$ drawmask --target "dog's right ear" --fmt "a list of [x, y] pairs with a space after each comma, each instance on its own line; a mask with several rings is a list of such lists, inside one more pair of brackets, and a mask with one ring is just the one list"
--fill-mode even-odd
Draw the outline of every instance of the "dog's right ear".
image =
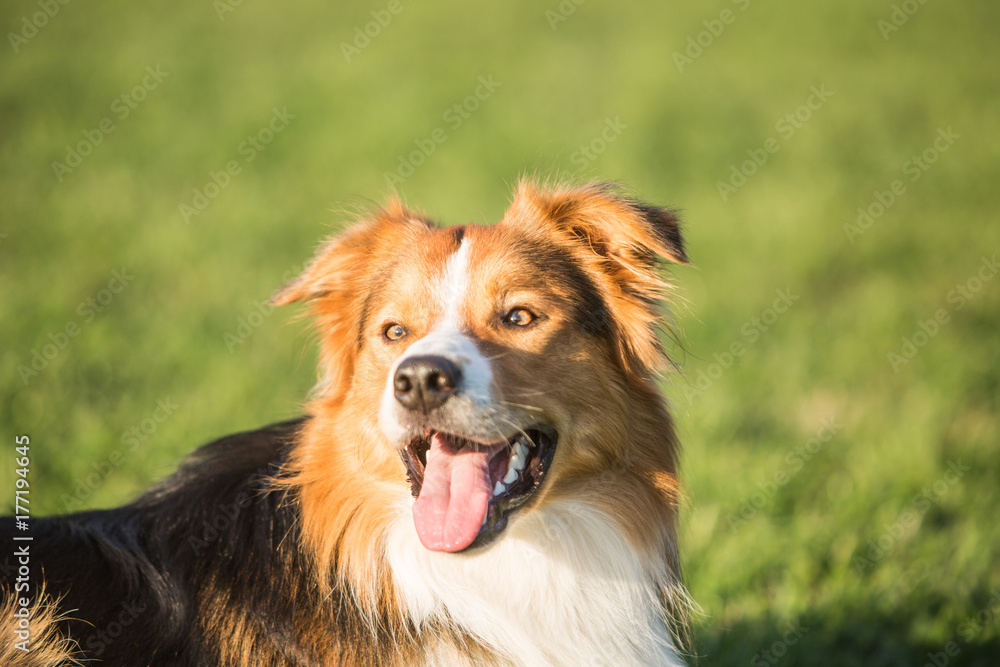
[[408, 211], [398, 200], [392, 200], [384, 207], [367, 216], [365, 220], [323, 243], [303, 273], [282, 287], [270, 300], [271, 305], [279, 306], [299, 302], [308, 302], [321, 340], [320, 391], [326, 397], [345, 391], [353, 372], [364, 300], [372, 289], [370, 281], [381, 274], [394, 252], [418, 242], [420, 233], [433, 225], [426, 218]]
[[608, 184], [595, 183], [579, 186], [541, 187], [530, 181], [522, 181], [502, 222], [531, 235], [544, 235], [573, 254], [582, 265], [601, 278], [602, 293], [614, 323], [616, 348], [623, 366], [639, 377], [663, 366], [666, 356], [659, 334], [663, 319], [660, 303], [665, 300], [669, 287], [661, 275], [661, 259], [680, 264], [688, 264], [678, 218], [672, 210], [641, 203]]

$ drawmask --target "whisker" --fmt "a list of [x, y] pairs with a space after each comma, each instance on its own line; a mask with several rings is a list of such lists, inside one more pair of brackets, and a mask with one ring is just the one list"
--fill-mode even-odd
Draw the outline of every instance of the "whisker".
[[496, 430], [500, 440], [508, 440], [507, 447], [511, 447], [509, 441], [507, 437], [501, 428], [497, 425], [492, 416], [488, 414], [484, 414], [485, 419], [489, 421], [491, 427]]
[[539, 407], [523, 404], [513, 402], [500, 399], [496, 402], [506, 405], [523, 408], [528, 410], [537, 411], [541, 412], [543, 409]]
[[[505, 391], [505, 394], [515, 399], [522, 399], [537, 396], [547, 395], [547, 392], [540, 390], [535, 391]], [[504, 402], [497, 397], [496, 402]]]
[[[531, 443], [531, 439], [525, 431], [521, 427], [507, 419], [502, 417], [498, 417], [503, 421], [513, 426], [516, 431], [520, 434], [524, 436]], [[508, 442], [508, 447], [512, 446], [509, 440]]]

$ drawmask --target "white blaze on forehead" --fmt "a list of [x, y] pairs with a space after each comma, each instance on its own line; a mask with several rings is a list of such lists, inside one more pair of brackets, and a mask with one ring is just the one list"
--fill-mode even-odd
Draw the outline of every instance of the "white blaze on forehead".
[[403, 355], [398, 358], [390, 370], [387, 380], [380, 413], [380, 422], [385, 433], [391, 436], [400, 436], [405, 430], [406, 412], [394, 398], [393, 379], [396, 370], [402, 362], [415, 356], [435, 355], [445, 357], [460, 369], [462, 376], [459, 392], [449, 400], [443, 409], [451, 414], [451, 420], [457, 423], [468, 422], [470, 432], [476, 431], [477, 421], [481, 421], [479, 409], [491, 403], [492, 372], [489, 361], [482, 353], [471, 337], [463, 333], [462, 309], [469, 292], [469, 269], [470, 241], [464, 237], [457, 250], [449, 257], [433, 289], [435, 303], [426, 305], [439, 313], [433, 328], [427, 335], [411, 344]]
[[433, 329], [427, 335], [413, 343], [391, 368], [386, 389], [386, 401], [392, 394], [392, 378], [400, 364], [411, 357], [430, 355], [442, 356], [458, 366], [462, 372], [462, 391], [468, 399], [481, 404], [490, 401], [490, 384], [493, 380], [493, 374], [489, 362], [470, 337], [463, 332], [462, 307], [468, 297], [469, 287], [469, 255], [471, 243], [466, 236], [448, 259], [440, 276], [434, 286], [433, 292], [436, 303], [427, 305], [439, 313]]
[[467, 238], [462, 238], [458, 250], [451, 255], [447, 261], [444, 272], [435, 290], [442, 314], [442, 319], [437, 328], [442, 329], [451, 328], [460, 329], [460, 309], [466, 297], [468, 289], [469, 250], [471, 245]]
[[458, 249], [448, 258], [444, 270], [434, 290], [440, 315], [436, 325], [431, 332], [411, 345], [403, 356], [403, 359], [416, 355], [439, 355], [445, 357], [460, 367], [463, 376], [462, 389], [472, 400], [484, 402], [489, 400], [492, 373], [488, 362], [471, 338], [463, 333], [462, 309], [469, 292], [469, 260], [471, 243], [466, 236], [461, 242]]

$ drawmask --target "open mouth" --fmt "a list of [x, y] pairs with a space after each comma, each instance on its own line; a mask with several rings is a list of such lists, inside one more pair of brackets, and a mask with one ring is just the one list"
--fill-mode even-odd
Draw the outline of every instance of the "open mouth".
[[504, 530], [512, 513], [526, 505], [542, 483], [551, 464], [558, 436], [552, 427], [538, 424], [523, 430], [508, 440], [490, 444], [471, 442], [457, 435], [431, 430], [411, 441], [400, 453], [406, 467], [414, 501], [413, 514], [418, 536], [425, 547], [432, 550], [455, 552], [488, 544]]

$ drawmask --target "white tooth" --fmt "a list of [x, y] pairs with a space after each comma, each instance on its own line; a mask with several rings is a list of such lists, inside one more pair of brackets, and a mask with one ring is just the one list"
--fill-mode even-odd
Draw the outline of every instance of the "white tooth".
[[[510, 484], [515, 481], [518, 477], [518, 470], [511, 465], [508, 470], [503, 480], [504, 484]], [[511, 462], [513, 465], [513, 460]]]
[[483, 520], [481, 526], [482, 527], [486, 526], [487, 522], [488, 514], [488, 510], [484, 515]]
[[498, 495], [502, 493], [506, 490], [504, 485], [502, 482], [498, 481], [495, 486], [493, 490], [493, 494], [494, 496]]
[[524, 468], [528, 455], [527, 450], [520, 444], [516, 444], [514, 447], [514, 452], [509, 461], [509, 469], [513, 469], [519, 472]]

